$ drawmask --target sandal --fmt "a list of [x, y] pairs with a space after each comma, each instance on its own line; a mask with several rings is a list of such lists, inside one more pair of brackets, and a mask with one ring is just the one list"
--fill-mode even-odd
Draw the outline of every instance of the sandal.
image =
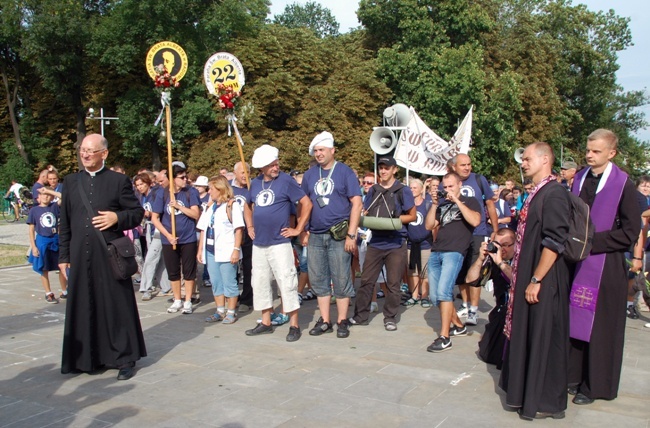
[[222, 324], [232, 324], [236, 322], [237, 321], [237, 317], [235, 313], [228, 313], [223, 319]]
[[215, 323], [221, 321], [225, 320], [224, 319], [223, 315], [217, 312], [215, 314], [211, 315], [205, 319], [205, 322], [210, 323]]
[[315, 299], [316, 297], [310, 289], [303, 297], [303, 300], [306, 301]]
[[419, 301], [418, 300], [411, 297], [407, 300], [401, 303], [402, 307], [403, 306], [409, 307], [417, 305]]
[[423, 298], [422, 300], [421, 298], [420, 304], [422, 308], [430, 308], [434, 305], [433, 304], [429, 298]]

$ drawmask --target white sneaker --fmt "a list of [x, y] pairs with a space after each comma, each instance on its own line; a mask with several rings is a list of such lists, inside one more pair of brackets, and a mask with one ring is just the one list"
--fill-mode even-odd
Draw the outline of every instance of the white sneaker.
[[474, 326], [478, 324], [478, 319], [479, 317], [477, 313], [470, 311], [468, 311], [467, 318], [465, 322], [465, 324], [470, 325], [474, 325]]
[[375, 302], [371, 302], [370, 311], [371, 313], [376, 312], [378, 312], [378, 304]]
[[467, 317], [468, 315], [468, 307], [461, 304], [461, 305], [457, 310], [457, 316], [460, 317]]
[[175, 300], [174, 302], [167, 310], [168, 313], [174, 313], [178, 312], [182, 307], [183, 309], [183, 304], [181, 300]]
[[182, 314], [192, 314], [193, 310], [191, 301], [185, 301], [183, 304]]

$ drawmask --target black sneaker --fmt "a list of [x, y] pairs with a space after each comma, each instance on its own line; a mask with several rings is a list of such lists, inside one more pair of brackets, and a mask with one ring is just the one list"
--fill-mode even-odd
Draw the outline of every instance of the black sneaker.
[[467, 329], [465, 325], [459, 327], [455, 325], [451, 325], [453, 326], [450, 328], [449, 335], [450, 337], [455, 336], [466, 336], [467, 334]]
[[355, 321], [357, 320], [353, 317], [349, 317], [348, 320], [349, 327], [353, 326], [357, 326], [360, 325], [365, 326], [369, 325], [369, 321], [368, 320], [364, 321]]
[[452, 348], [452, 344], [451, 339], [443, 336], [439, 336], [427, 349], [427, 351], [436, 353], [437, 352], [442, 352], [448, 350]]
[[349, 320], [345, 319], [343, 320], [337, 324], [337, 337], [340, 338], [346, 338], [350, 335], [349, 328]]
[[627, 306], [627, 308], [626, 313], [628, 318], [633, 319], [638, 319], [639, 317], [639, 315], [634, 305], [629, 305], [631, 306]]
[[271, 325], [265, 325], [261, 323], [258, 323], [255, 328], [244, 331], [247, 336], [254, 336], [264, 334], [269, 334], [273, 333], [274, 329]]
[[286, 337], [286, 341], [289, 342], [294, 342], [300, 339], [301, 335], [300, 327], [296, 327], [290, 326], [288, 335]]
[[309, 331], [309, 335], [314, 336], [318, 336], [324, 333], [329, 333], [333, 332], [332, 324], [328, 322], [324, 322], [323, 318], [321, 317], [320, 317], [313, 328]]

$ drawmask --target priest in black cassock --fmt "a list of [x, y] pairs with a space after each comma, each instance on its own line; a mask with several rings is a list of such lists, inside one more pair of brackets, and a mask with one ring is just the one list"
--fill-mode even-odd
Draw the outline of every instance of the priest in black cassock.
[[499, 386], [506, 392], [506, 405], [517, 409], [522, 419], [564, 418], [567, 405], [568, 335], [568, 300], [570, 284], [569, 268], [562, 255], [569, 227], [570, 202], [568, 193], [552, 173], [554, 156], [550, 145], [539, 142], [526, 147], [523, 155], [522, 170], [533, 182], [534, 186], [521, 210], [515, 245], [515, 254], [512, 265], [513, 275], [511, 283], [506, 321], [504, 332], [508, 338]]
[[605, 129], [598, 129], [588, 136], [586, 158], [589, 167], [577, 174], [574, 180], [572, 191], [591, 207], [590, 216], [594, 224], [595, 230], [592, 249], [588, 257], [577, 265], [570, 298], [571, 346], [570, 350], [569, 393], [575, 394], [573, 402], [580, 405], [590, 404], [596, 399], [614, 400], [617, 396], [622, 364], [626, 315], [627, 277], [628, 268], [626, 264], [625, 252], [631, 250], [640, 233], [640, 211], [633, 181], [610, 160], [616, 155], [618, 139], [613, 132]]
[[[136, 227], [142, 220], [144, 212], [134, 194], [131, 182], [126, 175], [109, 170], [103, 165], [108, 153], [106, 138], [96, 133], [85, 137], [80, 147], [80, 157], [85, 170], [66, 176], [61, 205], [59, 267], [65, 273], [68, 268], [68, 291], [62, 357], [62, 373], [79, 372], [90, 372], [103, 368], [119, 368], [118, 380], [126, 380], [133, 376], [133, 368], [137, 360], [147, 355], [131, 278], [120, 282], [114, 278], [108, 259], [106, 243], [123, 235], [123, 231]], [[86, 195], [95, 215], [90, 215], [81, 197], [80, 188]], [[99, 229], [107, 242], [103, 242], [93, 228]]]

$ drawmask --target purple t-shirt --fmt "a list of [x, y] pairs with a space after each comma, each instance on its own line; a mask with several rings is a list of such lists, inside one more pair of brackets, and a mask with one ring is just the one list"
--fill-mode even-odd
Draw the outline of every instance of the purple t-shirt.
[[27, 224], [34, 224], [36, 234], [45, 237], [52, 237], [58, 233], [58, 229], [59, 207], [57, 203], [52, 203], [45, 207], [38, 205], [30, 209], [27, 220]]
[[[177, 209], [175, 212], [176, 234], [178, 240], [178, 244], [184, 244], [198, 241], [195, 231], [196, 225], [195, 220], [187, 216]], [[171, 232], [171, 211], [169, 205], [170, 200], [169, 189], [162, 190], [162, 196], [157, 194], [152, 206], [152, 212], [158, 213], [162, 224], [167, 231]], [[200, 203], [198, 191], [192, 187], [185, 187], [175, 194], [176, 200], [185, 207], [200, 206]], [[165, 246], [170, 244], [164, 234], [160, 234], [162, 242]]]
[[318, 165], [312, 167], [303, 175], [302, 189], [312, 201], [313, 207], [308, 227], [310, 231], [318, 234], [325, 233], [334, 225], [349, 218], [352, 205], [349, 199], [355, 196], [361, 196], [357, 178], [353, 171], [345, 164], [336, 161], [333, 169], [324, 170]]
[[296, 203], [306, 195], [294, 179], [285, 173], [280, 172], [278, 177], [265, 183], [262, 174], [251, 181], [250, 200], [254, 205], [253, 218], [255, 233], [254, 245], [261, 246], [271, 246], [291, 242], [290, 238], [281, 237], [281, 230], [289, 227], [289, 218], [292, 205]]

